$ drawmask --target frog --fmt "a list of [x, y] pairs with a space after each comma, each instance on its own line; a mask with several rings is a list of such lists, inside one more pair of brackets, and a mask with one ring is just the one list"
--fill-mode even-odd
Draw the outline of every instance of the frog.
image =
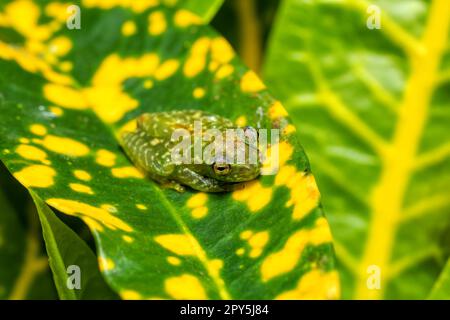
[[[136, 119], [136, 129], [132, 131], [126, 131], [121, 134], [121, 144], [126, 154], [133, 164], [149, 178], [163, 187], [175, 190], [183, 193], [187, 187], [197, 191], [214, 193], [235, 191], [244, 188], [246, 182], [256, 179], [260, 174], [262, 163], [261, 155], [256, 145], [241, 137], [234, 137], [235, 142], [241, 142], [242, 149], [236, 149], [236, 154], [240, 150], [246, 152], [246, 161], [234, 161], [228, 156], [229, 150], [227, 149], [212, 155], [210, 161], [191, 161], [191, 163], [178, 163], [172, 159], [172, 152], [179, 142], [173, 139], [173, 132], [178, 129], [187, 132], [195, 137], [195, 122], [200, 121], [202, 127], [201, 135], [205, 135], [209, 129], [213, 129], [225, 138], [227, 129], [242, 129], [246, 134], [249, 130], [253, 133], [257, 131], [251, 127], [247, 126], [243, 128], [237, 126], [228, 118], [204, 111], [191, 109], [161, 112], [147, 113], [139, 115]], [[253, 161], [248, 161], [250, 153], [256, 151], [257, 155]], [[203, 151], [207, 144], [203, 138], [201, 144]]]

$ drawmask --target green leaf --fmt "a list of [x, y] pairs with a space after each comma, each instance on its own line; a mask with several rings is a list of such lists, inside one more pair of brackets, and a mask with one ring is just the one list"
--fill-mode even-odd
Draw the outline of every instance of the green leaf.
[[202, 20], [206, 23], [210, 22], [220, 8], [224, 1], [225, 0], [211, 0], [207, 1], [201, 0], [184, 0], [179, 4], [183, 7], [193, 12], [202, 18]]
[[[56, 217], [52, 211], [32, 190], [30, 193], [37, 208], [42, 227], [50, 264], [53, 273], [55, 284], [59, 294], [60, 299], [66, 300], [85, 299], [116, 299], [117, 297], [109, 288], [103, 279], [98, 268], [97, 259], [85, 242], [74, 232]], [[80, 289], [70, 289], [67, 284], [71, 273], [69, 269], [70, 266], [75, 266], [79, 268], [80, 274]]]
[[450, 260], [448, 260], [446, 265], [438, 279], [434, 285], [432, 290], [429, 296], [428, 295], [428, 299], [439, 300], [449, 300], [450, 298]]
[[[24, 220], [32, 220], [22, 216], [27, 207], [28, 199], [24, 197], [4, 175], [6, 171], [3, 166], [0, 166], [0, 206], [1, 210], [0, 215], [0, 299], [12, 299], [16, 300], [29, 299], [54, 299], [56, 294], [48, 267], [47, 258], [41, 254], [41, 240], [39, 236], [35, 231], [39, 228], [33, 223], [25, 224]], [[4, 191], [8, 190], [8, 196], [12, 191], [16, 199], [9, 199]], [[18, 200], [25, 204], [23, 208], [14, 201], [15, 206], [11, 200]]]
[[[109, 285], [124, 298], [209, 299], [335, 298], [340, 294], [328, 224], [319, 205], [319, 194], [306, 157], [293, 133], [295, 129], [288, 119], [282, 106], [271, 97], [259, 79], [240, 62], [226, 41], [185, 10], [161, 6], [135, 7], [136, 2], [123, 1], [123, 5], [105, 9], [98, 1], [82, 1], [81, 29], [68, 30], [60, 16], [66, 6], [23, 8], [25, 2], [14, 2], [2, 8], [6, 31], [0, 33], [0, 94], [5, 98], [0, 103], [0, 157], [16, 178], [49, 205], [66, 214], [80, 217], [90, 227], [96, 241], [102, 271]], [[265, 128], [282, 129], [281, 141], [277, 144], [280, 152], [280, 171], [274, 176], [263, 176], [242, 190], [226, 194], [208, 194], [189, 191], [181, 194], [161, 187], [143, 176], [129, 161], [119, 146], [116, 136], [123, 128], [131, 129], [135, 124], [135, 118], [145, 112], [198, 109], [226, 116], [241, 126], [261, 124]], [[18, 18], [34, 25], [21, 29]], [[26, 19], [26, 13], [34, 11], [35, 20]], [[36, 30], [43, 32], [37, 40]]]
[[[365, 24], [373, 22], [371, 14], [377, 11], [365, 1], [298, 1], [284, 0], [272, 37], [264, 74], [273, 91], [284, 103], [297, 125], [301, 125], [299, 136], [310, 156], [335, 238], [335, 247], [340, 264], [344, 298], [425, 298], [436, 279], [449, 253], [449, 229], [450, 203], [447, 191], [450, 187], [449, 146], [449, 84], [450, 56], [448, 51], [450, 10], [447, 1], [370, 1], [381, 9], [381, 29], [368, 29]], [[381, 288], [376, 290], [376, 277], [380, 270]], [[375, 285], [371, 290], [367, 283]]]

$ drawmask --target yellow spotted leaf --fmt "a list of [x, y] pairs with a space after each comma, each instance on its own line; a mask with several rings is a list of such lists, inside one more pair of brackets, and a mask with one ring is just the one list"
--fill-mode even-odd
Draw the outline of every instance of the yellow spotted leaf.
[[[88, 225], [96, 241], [99, 267], [110, 287], [124, 299], [334, 299], [339, 297], [339, 280], [335, 269], [331, 234], [320, 204], [320, 195], [306, 157], [292, 129], [292, 125], [282, 105], [273, 98], [258, 77], [242, 64], [227, 41], [191, 12], [164, 1], [71, 1], [81, 7], [81, 28], [67, 28], [64, 17], [64, 3], [31, 1], [8, 1], [0, 6], [0, 157], [15, 178], [49, 206], [67, 215], [78, 217]], [[143, 112], [196, 109], [222, 115], [237, 123], [281, 131], [281, 138], [270, 146], [270, 154], [279, 154], [279, 161], [265, 164], [265, 175], [247, 184], [246, 188], [232, 193], [208, 194], [188, 190], [182, 193], [163, 188], [146, 177], [128, 160], [117, 139], [121, 132], [135, 128], [135, 119]]]

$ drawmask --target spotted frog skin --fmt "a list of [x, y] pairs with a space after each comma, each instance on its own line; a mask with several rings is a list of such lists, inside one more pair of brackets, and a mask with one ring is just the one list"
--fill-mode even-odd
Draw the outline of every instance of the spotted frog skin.
[[[124, 132], [121, 137], [121, 144], [126, 153], [135, 165], [147, 174], [153, 180], [159, 183], [164, 187], [171, 188], [181, 192], [185, 190], [184, 186], [204, 192], [226, 192], [238, 189], [243, 186], [242, 182], [253, 180], [259, 176], [261, 165], [258, 152], [257, 160], [253, 165], [247, 161], [243, 164], [235, 163], [228, 163], [224, 154], [214, 155], [212, 160], [208, 163], [174, 164], [172, 160], [172, 150], [180, 141], [172, 141], [172, 134], [174, 130], [182, 128], [194, 134], [194, 121], [201, 121], [203, 135], [207, 129], [218, 129], [225, 140], [226, 129], [234, 129], [238, 128], [230, 120], [220, 116], [197, 110], [176, 111], [155, 113], [145, 113], [137, 118], [137, 129], [133, 132]], [[247, 156], [254, 146], [248, 144], [246, 139], [244, 145]], [[204, 142], [202, 148], [206, 147]]]

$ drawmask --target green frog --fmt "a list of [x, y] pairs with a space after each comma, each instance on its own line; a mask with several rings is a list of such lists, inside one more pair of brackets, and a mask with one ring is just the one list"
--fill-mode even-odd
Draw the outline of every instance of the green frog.
[[[236, 148], [233, 154], [229, 155], [231, 149], [224, 148], [219, 152], [214, 149], [207, 160], [195, 158], [194, 152], [196, 141], [200, 141], [202, 155], [208, 145], [211, 145], [210, 136], [203, 139], [208, 134], [208, 130], [212, 129], [224, 139], [228, 138], [227, 129], [242, 129], [241, 132], [247, 133], [250, 128], [252, 133], [257, 131], [250, 127], [238, 128], [229, 119], [203, 111], [195, 110], [185, 110], [168, 112], [148, 113], [143, 114], [137, 118], [137, 129], [133, 132], [124, 132], [121, 137], [122, 146], [128, 156], [136, 166], [146, 173], [148, 177], [165, 187], [173, 189], [179, 192], [183, 192], [186, 186], [199, 191], [208, 192], [226, 192], [235, 190], [243, 187], [243, 183], [257, 178], [260, 174], [261, 160], [259, 151], [247, 134], [243, 137], [238, 135], [233, 136], [233, 141], [242, 148]], [[174, 139], [173, 132], [177, 130], [190, 134], [189, 155], [193, 158], [190, 163], [173, 161], [173, 151], [180, 143], [179, 139]], [[238, 152], [244, 152], [246, 161], [236, 161]], [[196, 131], [196, 124], [201, 123], [201, 132]], [[257, 157], [250, 157], [256, 153]]]

